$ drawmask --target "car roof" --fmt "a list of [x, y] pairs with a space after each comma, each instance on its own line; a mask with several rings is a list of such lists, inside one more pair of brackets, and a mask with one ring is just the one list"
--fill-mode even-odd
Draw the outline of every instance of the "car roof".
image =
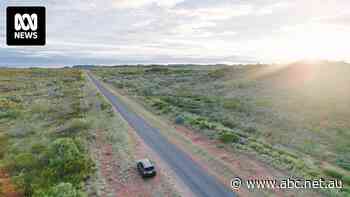
[[149, 167], [153, 167], [153, 165], [149, 159], [143, 159], [138, 161], [139, 162], [141, 162], [145, 168]]

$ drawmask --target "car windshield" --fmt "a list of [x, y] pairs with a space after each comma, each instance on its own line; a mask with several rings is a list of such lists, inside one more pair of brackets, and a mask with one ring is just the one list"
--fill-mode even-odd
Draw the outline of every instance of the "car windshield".
[[153, 166], [145, 168], [146, 171], [150, 171], [154, 170], [154, 167]]

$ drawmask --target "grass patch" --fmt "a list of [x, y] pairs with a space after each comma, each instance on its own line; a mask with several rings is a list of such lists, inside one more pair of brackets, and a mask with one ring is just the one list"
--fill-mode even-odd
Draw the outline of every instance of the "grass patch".
[[223, 107], [226, 109], [233, 110], [237, 110], [241, 109], [242, 105], [239, 99], [225, 99], [224, 104], [223, 102]]
[[327, 176], [338, 179], [342, 179], [343, 178], [343, 174], [337, 171], [336, 169], [328, 168], [329, 169], [324, 169], [323, 171]]
[[223, 132], [219, 135], [219, 138], [222, 142], [227, 143], [237, 143], [239, 141], [240, 137], [237, 135], [231, 132]]
[[222, 68], [224, 69], [217, 69], [209, 72], [208, 75], [210, 77], [216, 79], [224, 77], [228, 69]]

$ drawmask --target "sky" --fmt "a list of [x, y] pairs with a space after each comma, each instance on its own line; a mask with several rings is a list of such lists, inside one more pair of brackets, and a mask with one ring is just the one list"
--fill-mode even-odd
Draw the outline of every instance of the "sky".
[[[106, 65], [125, 64], [149, 64], [194, 63], [206, 64], [221, 63], [268, 63], [289, 62], [302, 59], [322, 59], [342, 61], [350, 61], [350, 0], [345, 0], [59, 0], [0, 0], [0, 66], [43, 65], [54, 66], [83, 64], [102, 64]], [[46, 7], [47, 29], [47, 40], [45, 46], [27, 47], [10, 47], [6, 45], [6, 6], [42, 5]]]

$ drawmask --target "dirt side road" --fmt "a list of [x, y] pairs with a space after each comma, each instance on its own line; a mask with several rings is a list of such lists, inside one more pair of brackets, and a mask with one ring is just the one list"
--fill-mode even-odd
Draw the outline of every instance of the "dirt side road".
[[112, 104], [129, 124], [134, 128], [137, 133], [143, 140], [150, 147], [170, 166], [177, 175], [195, 195], [206, 197], [218, 196], [222, 197], [229, 196], [236, 196], [227, 187], [223, 185], [214, 177], [210, 175], [197, 163], [191, 159], [191, 157], [175, 145], [169, 142], [165, 137], [160, 134], [159, 130], [151, 126], [142, 118], [136, 114], [128, 110], [128, 108], [113, 94], [109, 90], [102, 86], [102, 84], [88, 73], [89, 76], [97, 87]]

